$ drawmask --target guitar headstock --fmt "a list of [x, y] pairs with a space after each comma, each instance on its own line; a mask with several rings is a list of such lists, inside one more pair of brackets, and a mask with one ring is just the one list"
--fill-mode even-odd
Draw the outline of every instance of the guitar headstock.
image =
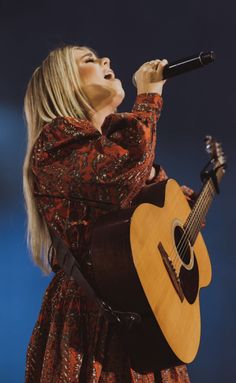
[[216, 139], [211, 136], [206, 136], [205, 139], [205, 148], [207, 152], [210, 156], [210, 161], [213, 166], [214, 169], [218, 169], [220, 167], [224, 169], [226, 168], [226, 158], [222, 149], [222, 147], [221, 143], [217, 142]]

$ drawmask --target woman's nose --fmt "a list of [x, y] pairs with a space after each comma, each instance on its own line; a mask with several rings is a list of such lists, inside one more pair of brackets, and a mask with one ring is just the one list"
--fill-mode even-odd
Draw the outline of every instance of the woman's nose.
[[110, 59], [107, 57], [103, 57], [102, 59], [101, 57], [101, 62], [102, 66], [106, 66], [110, 67]]

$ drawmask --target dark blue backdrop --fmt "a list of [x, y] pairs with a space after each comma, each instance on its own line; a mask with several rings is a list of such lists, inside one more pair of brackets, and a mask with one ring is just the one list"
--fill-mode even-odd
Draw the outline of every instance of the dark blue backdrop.
[[215, 50], [217, 57], [215, 64], [167, 82], [164, 93], [165, 106], [158, 128], [158, 141], [155, 159], [163, 165], [171, 177], [198, 190], [200, 186], [199, 173], [207, 158], [203, 149], [204, 134], [214, 134], [222, 143], [228, 159], [229, 169], [222, 183], [222, 192], [215, 202], [208, 217], [204, 234], [211, 257], [213, 269], [213, 280], [209, 288], [202, 291], [202, 337], [200, 349], [196, 359], [189, 367], [192, 383], [234, 383], [236, 379], [234, 364], [236, 337], [235, 332], [236, 312], [234, 296], [236, 284], [235, 277], [236, 259], [234, 247], [235, 213], [234, 199], [235, 177], [235, 138], [236, 118], [235, 65], [236, 57], [234, 40], [235, 30], [235, 10], [234, 1], [222, 2], [214, 0], [160, 2], [156, 0], [136, 1], [124, 1], [54, 0], [41, 2], [0, 0], [0, 25], [1, 47], [0, 74], [0, 175], [1, 183], [0, 192], [1, 220], [0, 224], [1, 252], [1, 274], [0, 381], [4, 383], [22, 383], [24, 379], [24, 367], [26, 346], [39, 310], [43, 293], [50, 279], [43, 276], [39, 270], [33, 265], [27, 250], [25, 236], [26, 222], [22, 192], [21, 172], [26, 140], [26, 135], [22, 114], [22, 105], [26, 84], [34, 69], [52, 48], [61, 43], [78, 43], [94, 47], [99, 54], [109, 56], [114, 70], [123, 81], [127, 97], [119, 110], [130, 110], [136, 93], [131, 83], [132, 73], [145, 61], [160, 57], [172, 60], [205, 50]]

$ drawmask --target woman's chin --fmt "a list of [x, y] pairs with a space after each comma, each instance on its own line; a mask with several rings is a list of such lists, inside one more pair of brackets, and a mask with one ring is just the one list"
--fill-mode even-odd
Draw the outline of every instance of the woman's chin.
[[116, 106], [119, 106], [122, 102], [125, 96], [125, 92], [122, 87], [121, 91], [117, 94], [118, 102], [120, 103]]
[[125, 92], [120, 81], [121, 80], [118, 80], [120, 83], [116, 90], [116, 92], [114, 96], [115, 101], [116, 99], [117, 105], [118, 106], [119, 106], [123, 100], [125, 96]]
[[101, 84], [91, 85], [87, 86], [82, 89], [86, 96], [93, 110], [98, 111], [104, 109], [116, 110], [117, 108], [122, 102], [125, 96], [125, 92], [123, 88], [120, 80], [115, 79], [108, 83], [104, 84], [100, 85]]

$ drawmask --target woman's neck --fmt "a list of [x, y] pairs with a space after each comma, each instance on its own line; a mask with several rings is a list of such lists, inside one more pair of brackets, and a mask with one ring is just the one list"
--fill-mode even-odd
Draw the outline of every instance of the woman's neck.
[[94, 127], [100, 131], [100, 133], [102, 133], [101, 128], [104, 121], [107, 116], [115, 112], [115, 110], [109, 106], [106, 107], [98, 111], [94, 111], [94, 113], [91, 117], [91, 121]]

